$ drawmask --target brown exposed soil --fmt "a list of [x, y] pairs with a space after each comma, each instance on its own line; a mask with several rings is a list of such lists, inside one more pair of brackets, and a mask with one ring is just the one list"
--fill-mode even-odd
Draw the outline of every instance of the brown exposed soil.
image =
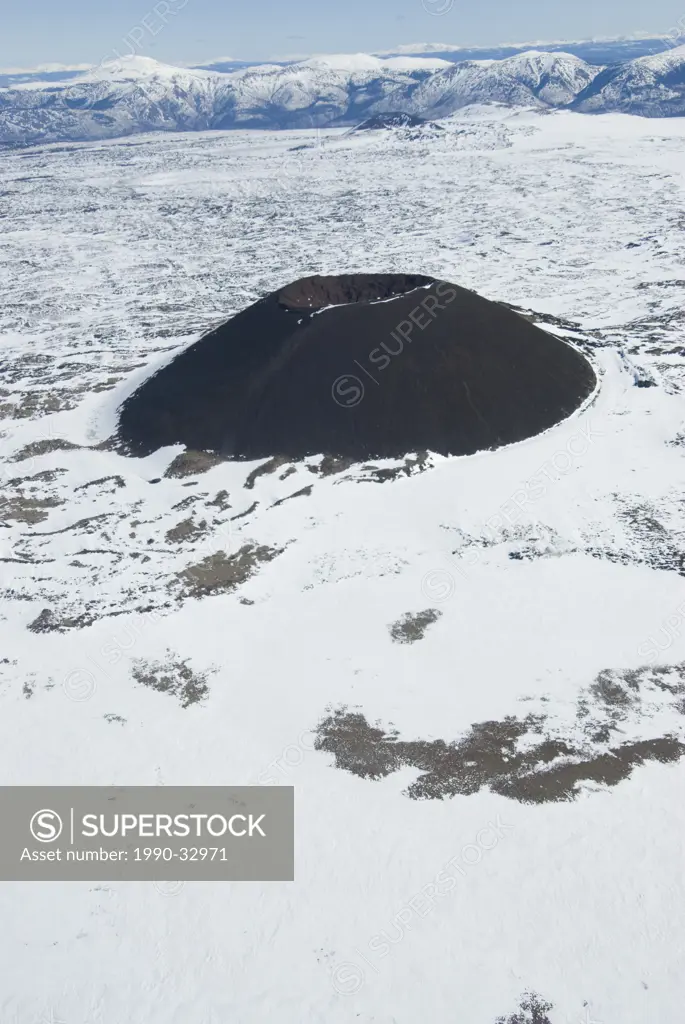
[[253, 489], [256, 481], [260, 476], [273, 473], [287, 463], [287, 459], [283, 457], [274, 457], [251, 471], [245, 481], [244, 485], [245, 489]]
[[23, 419], [32, 419], [49, 414], [74, 408], [78, 404], [77, 400], [86, 389], [79, 389], [76, 391], [66, 392], [61, 396], [55, 394], [51, 391], [31, 391], [23, 393], [15, 393], [17, 401], [0, 402], [0, 419], [16, 420]]
[[232, 507], [229, 501], [229, 493], [225, 490], [221, 490], [216, 495], [213, 500], [208, 502], [208, 505], [216, 507], [220, 511], [226, 511]]
[[229, 593], [234, 591], [254, 575], [262, 564], [268, 563], [285, 549], [276, 549], [249, 543], [234, 554], [228, 555], [223, 552], [218, 552], [183, 570], [176, 578], [175, 583], [181, 586], [183, 596], [200, 597], [218, 593]]
[[0, 499], [0, 521], [15, 521], [30, 524], [38, 523], [47, 519], [50, 510], [64, 504], [64, 501], [54, 498], [34, 498], [22, 496], [18, 496], [8, 499]]
[[425, 451], [405, 458], [403, 464], [398, 466], [381, 468], [371, 465], [362, 465], [362, 470], [366, 471], [366, 475], [358, 478], [360, 482], [374, 482], [381, 483], [393, 481], [403, 476], [408, 477], [425, 470], [430, 467], [429, 454]]
[[315, 473], [322, 477], [326, 477], [332, 475], [342, 472], [354, 465], [354, 460], [349, 457], [338, 457], [327, 455], [316, 465], [312, 465], [308, 466], [309, 472]]
[[270, 508], [275, 508], [294, 498], [306, 496], [310, 496], [312, 492], [312, 485], [308, 485], [291, 494], [279, 499], [270, 506]]
[[166, 532], [165, 537], [168, 542], [173, 543], [181, 543], [196, 540], [204, 535], [207, 530], [207, 524], [204, 520], [197, 524], [192, 518], [188, 518]]
[[582, 747], [562, 740], [546, 738], [520, 752], [519, 742], [543, 731], [544, 717], [531, 716], [478, 723], [460, 741], [399, 741], [396, 734], [370, 725], [361, 714], [340, 709], [324, 718], [317, 728], [316, 748], [334, 754], [336, 766], [364, 778], [379, 779], [405, 767], [418, 768], [423, 774], [407, 788], [407, 795], [413, 799], [442, 799], [459, 795], [471, 795], [484, 788], [527, 804], [573, 800], [579, 793], [581, 784], [588, 781], [612, 787], [629, 777], [635, 767], [651, 760], [663, 763], [675, 762], [685, 755], [685, 743], [672, 736], [614, 746], [605, 753], [590, 753]]
[[13, 455], [10, 461], [15, 462], [23, 461], [27, 459], [37, 457], [57, 451], [67, 451], [80, 450], [83, 446], [61, 439], [44, 439], [39, 441], [29, 444]]
[[201, 493], [191, 495], [172, 505], [171, 508], [174, 511], [183, 511], [207, 497], [206, 491]]
[[113, 491], [125, 487], [125, 480], [119, 475], [111, 475], [99, 478], [78, 486], [73, 489], [76, 492], [89, 489], [92, 487], [101, 486], [109, 482], [112, 486], [109, 490]]
[[210, 452], [189, 450], [178, 455], [174, 458], [163, 475], [167, 478], [183, 478], [204, 473], [225, 460], [220, 456]]
[[103, 513], [92, 516], [83, 518], [74, 523], [60, 529], [51, 531], [33, 532], [32, 537], [49, 536], [53, 536], [73, 531], [89, 534], [96, 532], [97, 528], [93, 524], [115, 517], [115, 513]]
[[[41, 471], [25, 477], [19, 477], [8, 480], [6, 486], [11, 487], [21, 487], [27, 484], [51, 483], [58, 479], [58, 477], [67, 473], [67, 469], [57, 469]], [[27, 488], [31, 490], [36, 488]]]
[[85, 626], [91, 625], [94, 620], [91, 616], [85, 614], [74, 617], [65, 616], [60, 618], [51, 608], [44, 608], [39, 614], [27, 627], [29, 631], [35, 633], [66, 632], [71, 629], [82, 628]]
[[685, 664], [600, 674], [577, 704], [577, 731], [565, 738], [554, 734], [548, 715], [537, 714], [476, 723], [459, 740], [400, 740], [397, 731], [370, 724], [362, 713], [342, 707], [329, 712], [318, 725], [315, 748], [333, 754], [336, 766], [364, 778], [379, 779], [407, 766], [422, 772], [406, 791], [412, 799], [435, 799], [472, 794], [486, 788], [508, 798], [531, 804], [573, 800], [586, 782], [611, 787], [628, 778], [635, 768], [649, 761], [672, 763], [685, 756], [685, 744], [679, 735], [667, 735], [630, 742], [617, 742], [613, 739], [632, 701], [639, 702], [638, 690], [644, 687], [646, 700], [650, 700], [649, 687], [671, 694], [673, 710], [684, 713]]
[[248, 508], [242, 512], [235, 515], [231, 517], [230, 521], [238, 520], [246, 517], [256, 510], [259, 503], [255, 501]]

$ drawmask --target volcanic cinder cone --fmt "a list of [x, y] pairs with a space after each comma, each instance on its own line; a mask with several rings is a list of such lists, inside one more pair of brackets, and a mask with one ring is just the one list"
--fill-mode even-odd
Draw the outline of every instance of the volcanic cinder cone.
[[425, 449], [442, 454], [464, 455], [518, 441], [539, 433], [572, 413], [594, 389], [596, 380], [592, 367], [578, 351], [504, 307], [457, 286], [419, 275], [360, 275], [304, 278], [256, 302], [189, 347], [141, 386], [121, 408], [119, 440], [125, 451], [142, 456], [166, 445], [181, 443], [191, 449], [215, 451], [234, 458], [255, 459], [279, 455], [295, 459], [318, 453], [364, 459], [399, 456]]

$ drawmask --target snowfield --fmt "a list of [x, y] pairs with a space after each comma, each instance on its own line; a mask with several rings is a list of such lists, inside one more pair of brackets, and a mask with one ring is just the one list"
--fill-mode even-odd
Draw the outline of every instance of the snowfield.
[[[1, 1021], [11, 1024], [367, 1024], [663, 1024], [681, 1019], [685, 832], [685, 314], [685, 120], [471, 108], [431, 129], [164, 134], [0, 153], [0, 479], [0, 731], [4, 784], [293, 785], [296, 805], [296, 882], [291, 884], [0, 884]], [[422, 457], [360, 466], [223, 462], [169, 447], [145, 459], [124, 458], [108, 445], [120, 403], [156, 368], [234, 312], [300, 276], [364, 271], [421, 273], [446, 279], [513, 306], [584, 351], [599, 373], [599, 388], [582, 409], [538, 438], [467, 458]], [[428, 772], [408, 756], [379, 777], [345, 769], [330, 724], [354, 715], [407, 743], [460, 742], [482, 723], [523, 726], [505, 759], [556, 741], [575, 751], [550, 767], [631, 763], [611, 781], [580, 779], [568, 799], [525, 802], [482, 780], [465, 794], [435, 769], [441, 799], [413, 799], [410, 791]]]

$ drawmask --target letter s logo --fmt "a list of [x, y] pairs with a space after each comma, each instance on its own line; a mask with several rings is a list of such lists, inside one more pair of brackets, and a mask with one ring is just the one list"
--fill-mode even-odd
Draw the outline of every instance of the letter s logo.
[[44, 809], [35, 813], [31, 819], [30, 824], [30, 829], [31, 833], [36, 840], [40, 842], [52, 842], [58, 838], [62, 831], [63, 825], [61, 818], [56, 812], [48, 809]]

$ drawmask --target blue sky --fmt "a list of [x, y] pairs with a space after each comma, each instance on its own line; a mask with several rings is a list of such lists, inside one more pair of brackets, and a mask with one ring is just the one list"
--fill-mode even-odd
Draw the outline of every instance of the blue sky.
[[43, 62], [96, 63], [112, 55], [131, 52], [130, 35], [139, 41], [135, 51], [168, 62], [198, 62], [225, 56], [254, 59], [314, 53], [380, 50], [418, 41], [479, 45], [536, 40], [580, 39], [638, 33], [663, 34], [685, 17], [685, 0], [577, 0], [571, 5], [552, 0], [445, 0], [347, 0], [335, 4], [325, 0], [138, 0], [116, 0], [111, 4], [86, 0], [3, 0], [0, 24], [0, 68], [33, 66]]

